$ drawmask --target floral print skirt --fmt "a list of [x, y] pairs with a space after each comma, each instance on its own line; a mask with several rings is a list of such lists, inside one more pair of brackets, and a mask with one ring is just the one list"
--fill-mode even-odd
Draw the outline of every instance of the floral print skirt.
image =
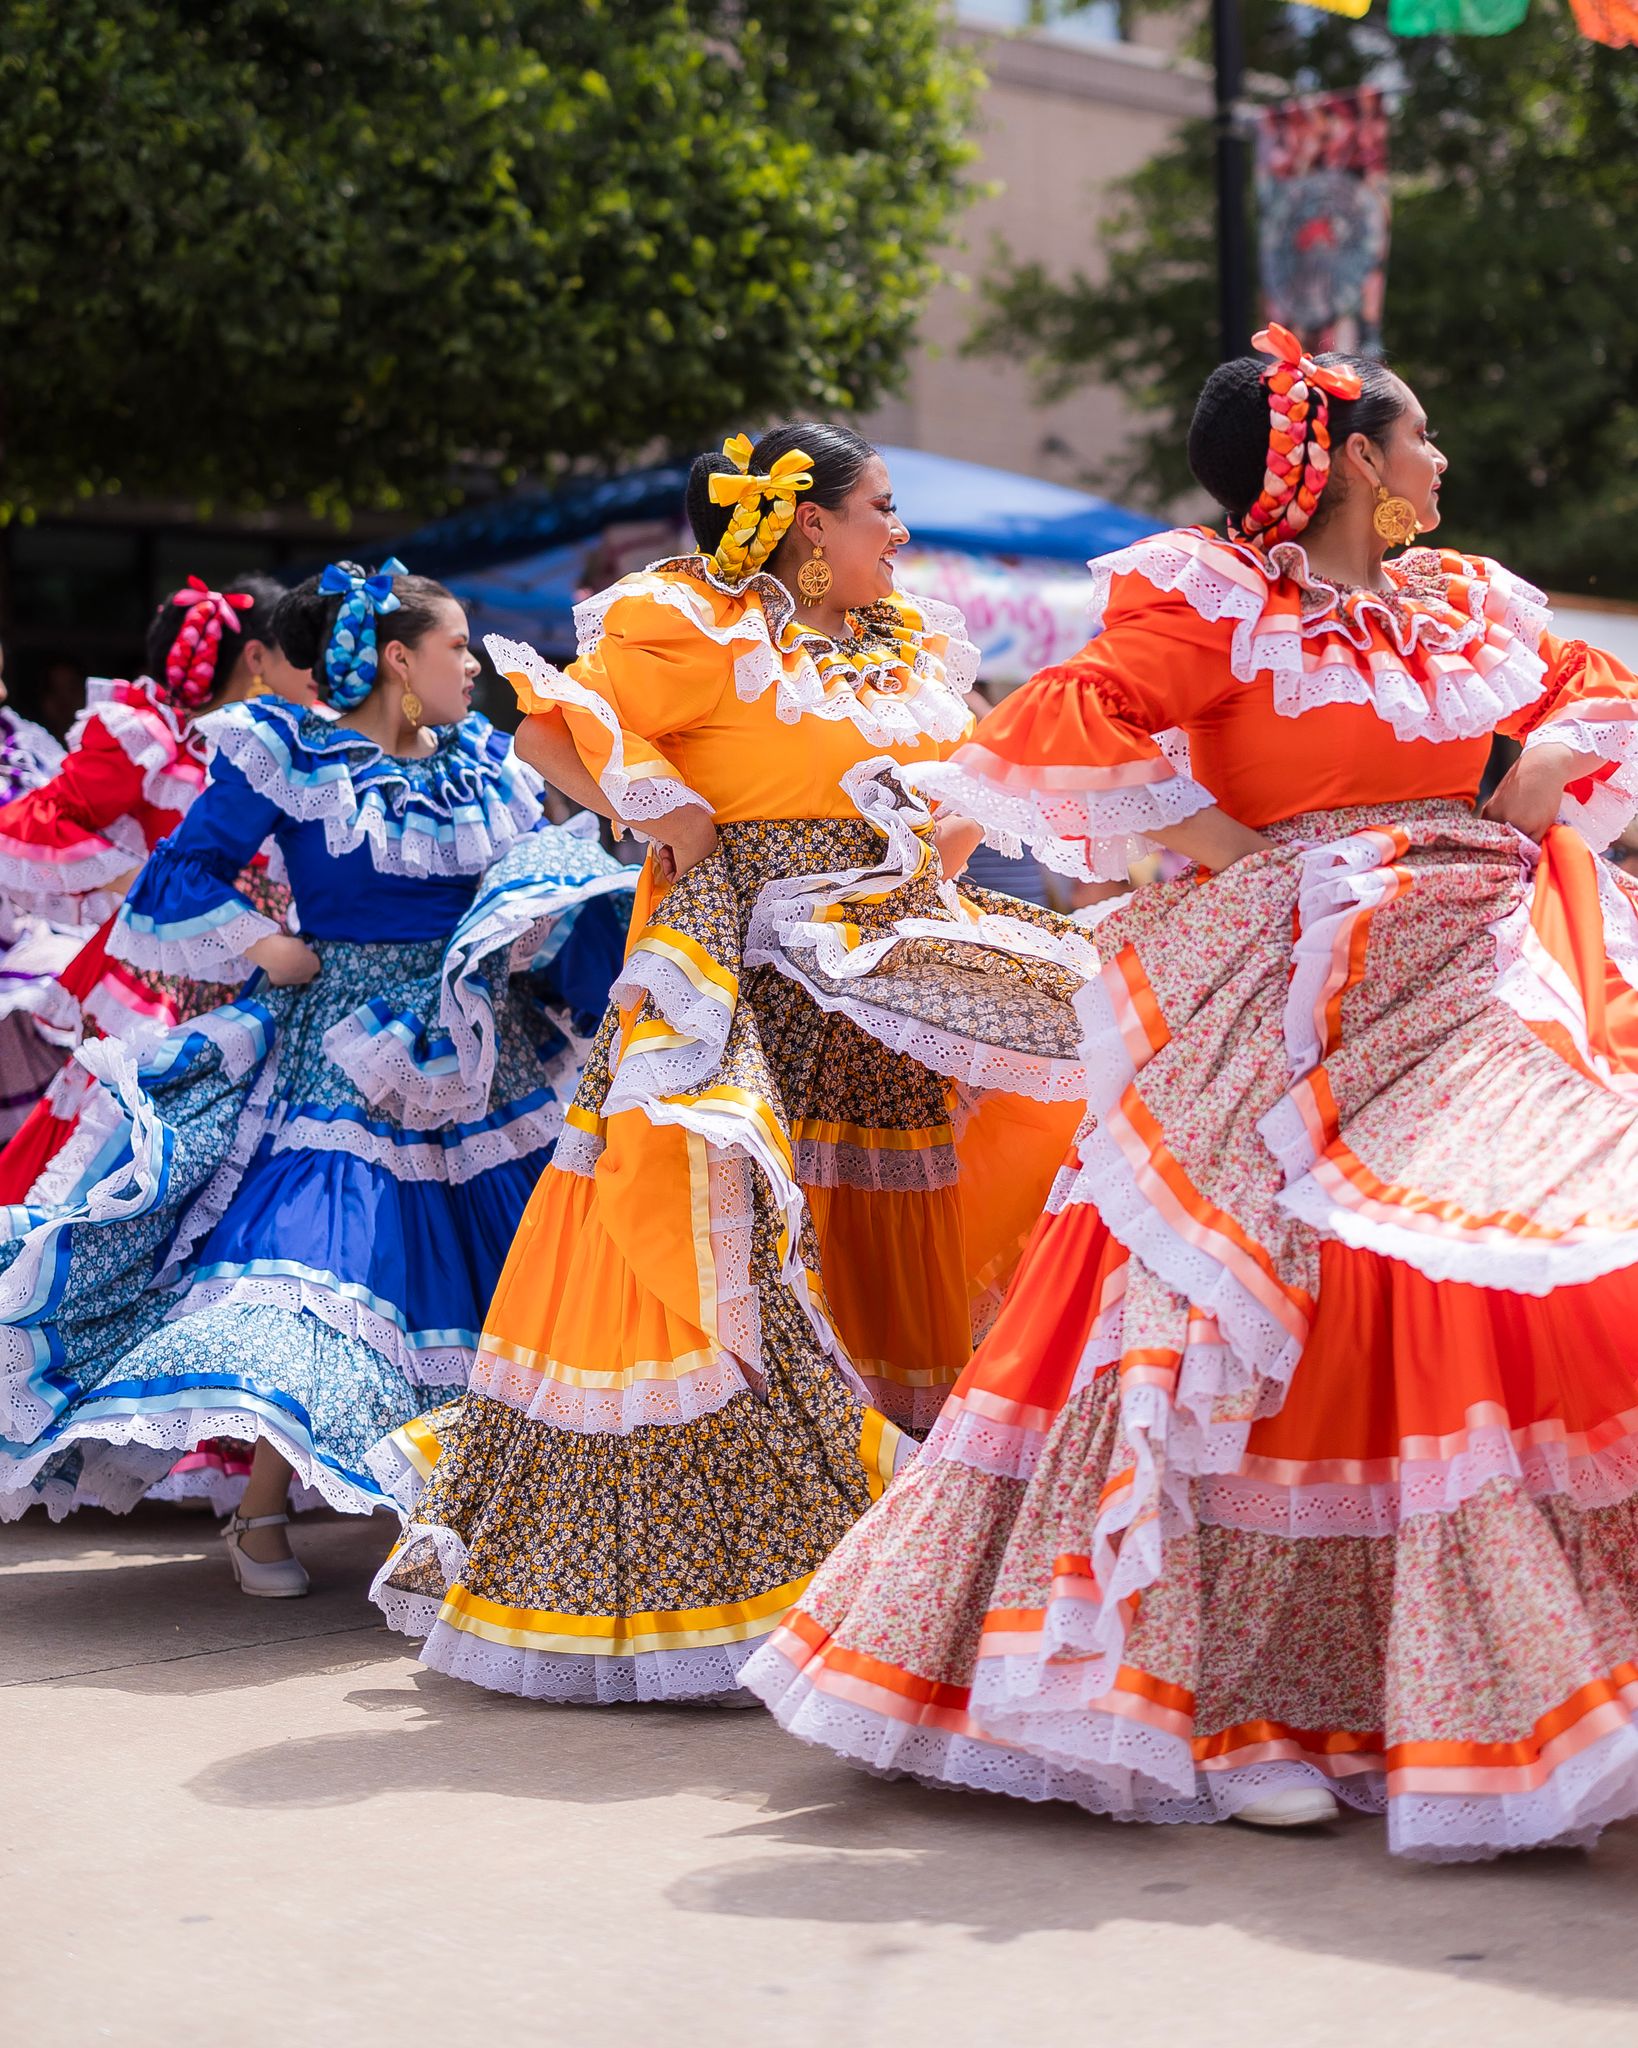
[[[1068, 921], [999, 899], [958, 898], [933, 880], [925, 832], [859, 819], [724, 824], [718, 850], [671, 887], [636, 934], [554, 1158], [527, 1208], [487, 1317], [465, 1402], [395, 1434], [375, 1463], [407, 1507], [406, 1534], [374, 1592], [393, 1625], [426, 1638], [426, 1662], [483, 1685], [540, 1698], [598, 1700], [716, 1696], [734, 1691], [743, 1661], [772, 1630], [941, 1407], [1032, 1226], [1078, 1117], [1074, 959], [1090, 950]], [[932, 1062], [987, 1029], [1002, 1043], [1009, 1015], [1035, 1048], [976, 1094]], [[1024, 957], [979, 952], [961, 937], [986, 914], [1038, 940]], [[876, 974], [811, 958], [797, 926], [812, 924], [866, 950]]]
[[1214, 878], [1142, 889], [1096, 928], [1102, 965], [1081, 1002], [1091, 1109], [1002, 1310], [916, 1463], [844, 1541], [745, 1675], [790, 1730], [871, 1768], [1151, 1821], [1214, 1821], [1290, 1783], [1323, 1782], [1350, 1805], [1387, 1815], [1390, 1847], [1426, 1859], [1470, 1858], [1593, 1834], [1638, 1807], [1638, 934], [1634, 892], [1565, 828], [1537, 847], [1459, 804], [1426, 802], [1302, 817], [1272, 829], [1278, 845]]

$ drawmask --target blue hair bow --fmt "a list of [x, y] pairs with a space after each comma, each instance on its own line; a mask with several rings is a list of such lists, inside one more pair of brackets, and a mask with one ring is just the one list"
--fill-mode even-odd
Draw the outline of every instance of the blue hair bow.
[[332, 563], [322, 572], [318, 588], [323, 593], [343, 596], [324, 655], [324, 670], [331, 702], [345, 711], [361, 705], [375, 682], [378, 664], [375, 616], [398, 610], [401, 601], [393, 591], [393, 577], [408, 573], [399, 559], [390, 557], [372, 574], [349, 562]]

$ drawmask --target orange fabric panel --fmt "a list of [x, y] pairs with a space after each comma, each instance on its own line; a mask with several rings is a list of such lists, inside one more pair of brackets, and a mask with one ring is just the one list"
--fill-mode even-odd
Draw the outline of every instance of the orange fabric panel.
[[1062, 1406], [1093, 1331], [1106, 1281], [1126, 1261], [1127, 1253], [1109, 1234], [1095, 1209], [1079, 1203], [1054, 1216], [1043, 1216], [1026, 1246], [1015, 1279], [993, 1328], [959, 1380], [956, 1395], [989, 1394], [1003, 1402], [1055, 1411]]
[[952, 1384], [970, 1358], [971, 1332], [960, 1204], [955, 1189], [912, 1192], [870, 1191], [845, 1186], [805, 1188], [820, 1245], [826, 1299], [848, 1354], [862, 1373], [894, 1378], [902, 1374], [935, 1375], [939, 1381]]
[[1314, 1325], [1280, 1413], [1253, 1425], [1247, 1456], [1283, 1460], [1356, 1460], [1397, 1456], [1405, 1437], [1447, 1437], [1466, 1428], [1470, 1408], [1498, 1403], [1515, 1430], [1539, 1422], [1560, 1424], [1571, 1434], [1589, 1431], [1638, 1406], [1638, 1360], [1631, 1337], [1638, 1324], [1638, 1267], [1541, 1298], [1429, 1280], [1408, 1266], [1329, 1241], [1321, 1244], [1321, 1283]]
[[[705, 1347], [705, 1333], [677, 1305], [654, 1288], [652, 1273], [633, 1264], [605, 1226], [606, 1205], [594, 1179], [547, 1168], [526, 1208], [485, 1322], [486, 1336], [529, 1352], [541, 1352], [570, 1369], [600, 1373], [690, 1357]], [[669, 1130], [655, 1137], [680, 1137]]]
[[975, 1293], [1006, 1286], [1048, 1198], [1055, 1176], [1070, 1148], [1084, 1108], [1080, 1102], [1044, 1103], [999, 1091], [981, 1098], [956, 1144], [961, 1173], [959, 1182], [968, 1277]]

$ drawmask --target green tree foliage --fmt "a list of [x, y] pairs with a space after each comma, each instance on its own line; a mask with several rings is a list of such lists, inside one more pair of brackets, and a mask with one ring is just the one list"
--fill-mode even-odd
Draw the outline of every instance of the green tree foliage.
[[[1463, 545], [1493, 553], [1555, 588], [1638, 596], [1638, 53], [1599, 48], [1579, 36], [1561, 0], [1535, 0], [1521, 29], [1498, 37], [1389, 40], [1372, 25], [1246, 0], [1252, 72], [1310, 88], [1398, 76], [1399, 102], [1392, 129], [1394, 219], [1384, 328], [1391, 357], [1425, 402], [1453, 464], [1444, 494], [1446, 531]], [[1197, 390], [1216, 359], [1214, 202], [1209, 131], [1199, 122], [1125, 183], [1105, 231], [1102, 274], [1054, 275], [1041, 266], [1002, 265], [975, 345], [1030, 355], [1044, 396], [1061, 396], [1089, 377], [1113, 381], [1150, 417], [1104, 482], [1158, 507], [1188, 488], [1183, 436]]]
[[0, 498], [12, 512], [113, 488], [242, 506], [303, 500], [319, 515], [447, 503], [455, 466], [476, 461], [507, 475], [700, 439], [725, 423], [792, 410], [864, 407], [893, 382], [959, 192], [970, 79], [940, 43], [938, 0], [758, 0], [232, 0], [5, 0], [0, 27]]

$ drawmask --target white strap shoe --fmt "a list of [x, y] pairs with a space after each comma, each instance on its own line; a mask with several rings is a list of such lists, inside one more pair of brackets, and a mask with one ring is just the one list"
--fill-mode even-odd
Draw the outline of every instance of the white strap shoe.
[[294, 1598], [309, 1594], [310, 1582], [306, 1570], [295, 1556], [270, 1562], [259, 1561], [245, 1553], [238, 1538], [246, 1531], [289, 1523], [289, 1514], [281, 1513], [246, 1519], [235, 1513], [223, 1525], [222, 1532], [239, 1589], [247, 1595], [271, 1598]]
[[1329, 1790], [1319, 1785], [1293, 1785], [1238, 1809], [1232, 1819], [1247, 1825], [1269, 1829], [1292, 1828], [1319, 1825], [1337, 1818], [1339, 1810], [1337, 1801]]

